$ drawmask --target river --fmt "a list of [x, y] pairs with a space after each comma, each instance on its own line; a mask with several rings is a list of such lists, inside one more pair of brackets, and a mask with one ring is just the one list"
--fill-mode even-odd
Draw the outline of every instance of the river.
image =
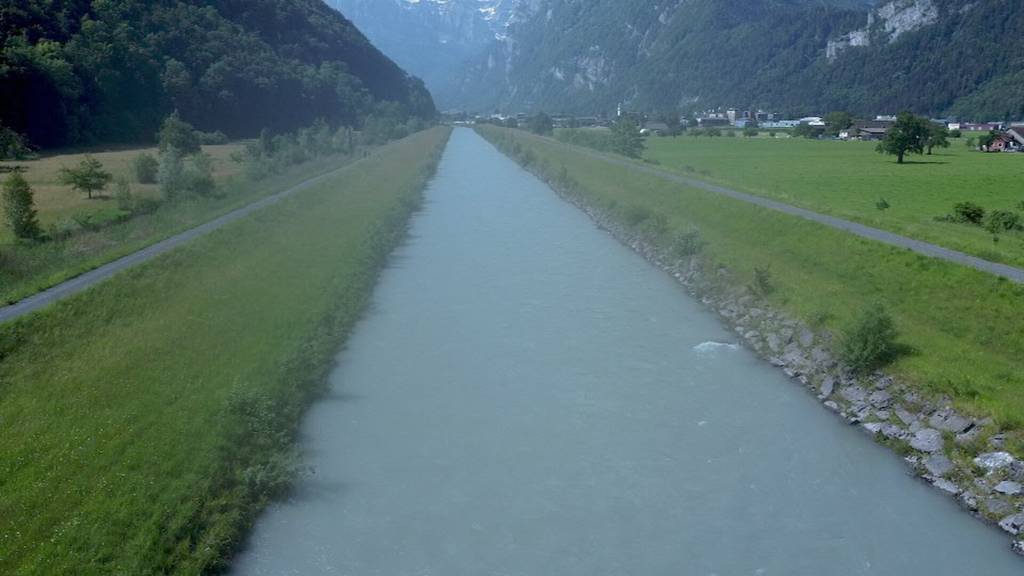
[[1024, 563], [1010, 552], [1007, 537], [962, 513], [953, 502], [909, 475], [901, 459], [829, 413], [800, 386], [734, 342], [734, 337], [670, 278], [602, 232], [583, 215], [468, 129], [456, 129], [407, 242], [382, 276], [369, 311], [339, 357], [328, 396], [314, 406], [304, 422], [302, 444], [312, 473], [298, 484], [294, 496], [264, 513], [234, 565], [234, 574], [392, 576], [814, 575], [1021, 575]]

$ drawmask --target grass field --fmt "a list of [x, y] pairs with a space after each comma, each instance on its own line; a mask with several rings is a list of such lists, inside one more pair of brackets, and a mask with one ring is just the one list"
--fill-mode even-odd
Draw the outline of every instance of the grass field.
[[[24, 176], [33, 188], [41, 225], [46, 228], [63, 220], [116, 208], [117, 204], [113, 197], [114, 184], [109, 185], [107, 190], [90, 200], [83, 193], [77, 192], [59, 182], [60, 168], [77, 166], [86, 155], [86, 152], [77, 152], [46, 154], [35, 160], [0, 162], [0, 166], [7, 167], [19, 166], [25, 169]], [[148, 153], [156, 157], [158, 153], [157, 148], [131, 148], [109, 151], [95, 150], [88, 153], [103, 164], [104, 168], [116, 178], [122, 176], [131, 183], [132, 193], [137, 196], [158, 199], [160, 195], [156, 184], [142, 184], [135, 182], [131, 161], [140, 153]], [[221, 184], [240, 172], [240, 166], [231, 160], [231, 154], [242, 149], [244, 144], [237, 143], [225, 145], [203, 146], [203, 150], [214, 159], [214, 178]], [[0, 226], [0, 244], [7, 244], [14, 240], [6, 227]]]
[[[214, 159], [215, 175], [219, 184], [218, 194], [210, 197], [187, 197], [174, 203], [162, 204], [155, 212], [136, 215], [129, 220], [95, 230], [79, 230], [66, 239], [36, 243], [13, 243], [5, 226], [0, 226], [7, 238], [0, 237], [0, 303], [13, 302], [172, 235], [212, 219], [217, 216], [339, 166], [352, 159], [339, 156], [321, 158], [296, 166], [265, 180], [253, 182], [239, 175], [239, 165], [231, 160], [229, 155], [241, 145], [204, 146]], [[82, 154], [48, 156], [31, 162], [8, 163], [27, 167], [26, 177], [34, 187], [43, 226], [77, 214], [86, 214], [116, 208], [116, 201], [109, 197], [90, 200], [56, 183], [57, 171], [63, 166], [71, 166], [82, 158]], [[92, 154], [114, 175], [128, 174], [130, 160], [143, 150], [133, 149], [111, 152], [99, 152]], [[156, 186], [132, 183], [132, 192], [141, 197], [157, 197]]]
[[867, 240], [805, 220], [691, 188], [603, 162], [568, 146], [522, 132], [479, 126], [481, 132], [492, 139], [512, 138], [537, 159], [534, 167], [556, 175], [562, 171], [576, 182], [587, 201], [641, 227], [655, 215], [663, 215], [668, 231], [665, 237], [696, 229], [707, 243], [705, 253], [712, 261], [730, 268], [742, 282], [752, 282], [755, 267], [769, 268], [775, 289], [770, 302], [812, 324], [835, 332], [849, 324], [866, 305], [880, 301], [892, 312], [901, 335], [901, 343], [913, 349], [891, 367], [891, 372], [929, 394], [950, 394], [960, 407], [978, 415], [995, 415], [1000, 426], [1013, 432], [1019, 454], [1024, 448], [1024, 333], [1019, 322], [1024, 305], [1024, 287], [974, 270]]
[[298, 417], [321, 386], [330, 362], [364, 308], [379, 271], [393, 247], [403, 238], [407, 219], [419, 203], [422, 187], [435, 166], [448, 131], [438, 127], [389, 145], [312, 188], [31, 317], [0, 327], [0, 574], [195, 574], [221, 567], [260, 508], [286, 485], [292, 468], [291, 445]]
[[[968, 150], [963, 140], [953, 140], [950, 149], [936, 149], [932, 156], [909, 156], [907, 165], [897, 165], [893, 157], [878, 155], [872, 142], [816, 141], [798, 138], [717, 138], [713, 137], [648, 138], [645, 157], [671, 170], [824, 213], [853, 220], [979, 256], [989, 260], [1024, 266], [1024, 232], [1000, 234], [998, 243], [981, 227], [935, 221], [935, 217], [951, 213], [957, 202], [972, 201], [989, 210], [1012, 210], [1022, 214], [1024, 198], [1024, 154], [985, 154]], [[875, 205], [883, 198], [891, 207], [880, 211]]]

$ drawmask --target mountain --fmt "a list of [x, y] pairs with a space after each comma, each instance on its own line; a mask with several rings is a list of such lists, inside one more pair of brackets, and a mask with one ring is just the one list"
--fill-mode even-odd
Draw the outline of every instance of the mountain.
[[353, 21], [376, 46], [410, 72], [424, 79], [427, 86], [443, 104], [449, 88], [465, 64], [478, 58], [496, 41], [504, 37], [506, 28], [516, 18], [520, 5], [529, 4], [523, 0], [330, 0], [330, 4]]
[[264, 128], [287, 131], [321, 117], [335, 123], [355, 124], [384, 101], [397, 103], [397, 114], [429, 117], [435, 113], [431, 97], [422, 84], [377, 50], [351, 22], [319, 0], [22, 0], [0, 4], [0, 123], [25, 134], [32, 144], [43, 147], [92, 142], [122, 142], [151, 140], [162, 118], [174, 109], [202, 130], [221, 130], [232, 136], [254, 135]]
[[908, 109], [931, 115], [951, 113], [974, 118], [1024, 117], [1024, 42], [1024, 3], [1007, 0], [886, 0], [878, 4], [853, 0], [640, 0], [626, 4], [617, 0], [538, 0], [530, 17], [510, 24], [505, 35], [462, 73], [449, 99], [465, 107], [478, 110], [503, 109], [590, 113], [613, 110], [620, 101], [630, 108], [646, 111], [726, 106], [760, 108], [797, 114], [842, 109], [861, 114], [873, 114]]

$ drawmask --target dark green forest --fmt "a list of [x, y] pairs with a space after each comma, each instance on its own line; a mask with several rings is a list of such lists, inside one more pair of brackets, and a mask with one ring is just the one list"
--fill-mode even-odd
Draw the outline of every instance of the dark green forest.
[[585, 114], [613, 110], [619, 102], [636, 111], [693, 110], [715, 107], [761, 108], [795, 116], [843, 109], [864, 116], [908, 110], [933, 117], [949, 114], [976, 120], [1024, 118], [1024, 7], [1022, 3], [1003, 0], [934, 0], [937, 21], [891, 39], [877, 21], [870, 32], [871, 45], [848, 48], [832, 60], [827, 57], [828, 42], [867, 25], [869, 5], [864, 2], [834, 0], [680, 0], [669, 5], [651, 0], [626, 3], [615, 0], [542, 0], [534, 16], [511, 29], [509, 42], [497, 44], [464, 78], [454, 99], [476, 109], [542, 110]]
[[221, 131], [232, 137], [254, 136], [264, 128], [277, 132], [292, 130], [321, 118], [335, 125], [358, 125], [363, 117], [383, 107], [391, 114], [429, 118], [435, 114], [433, 99], [418, 79], [411, 77], [374, 47], [347, 19], [318, 0], [0, 0], [0, 123], [24, 135], [31, 145], [44, 148], [77, 144], [151, 141], [162, 119], [173, 111], [203, 131]]

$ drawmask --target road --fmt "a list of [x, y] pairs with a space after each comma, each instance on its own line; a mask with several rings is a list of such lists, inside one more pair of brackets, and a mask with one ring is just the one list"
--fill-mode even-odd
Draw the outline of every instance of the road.
[[0, 308], [0, 323], [7, 322], [27, 315], [60, 300], [82, 292], [124, 270], [151, 260], [158, 256], [268, 206], [276, 203], [296, 193], [309, 188], [328, 178], [349, 165], [346, 165], [304, 181], [290, 188], [259, 200], [209, 221], [196, 227], [163, 240], [75, 277], [13, 304]]
[[[636, 171], [688, 186], [806, 219], [862, 237], [913, 251], [920, 254], [973, 268], [980, 271], [1003, 277], [1018, 283], [1024, 283], [1024, 269], [979, 258], [968, 254], [851, 221], [820, 213], [681, 175], [666, 170], [640, 164], [633, 161], [573, 145], [573, 149], [592, 157]], [[563, 146], [569, 145], [553, 139], [546, 139]]]

